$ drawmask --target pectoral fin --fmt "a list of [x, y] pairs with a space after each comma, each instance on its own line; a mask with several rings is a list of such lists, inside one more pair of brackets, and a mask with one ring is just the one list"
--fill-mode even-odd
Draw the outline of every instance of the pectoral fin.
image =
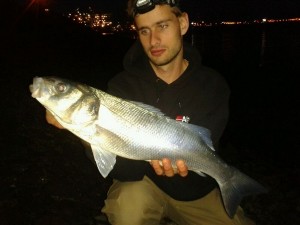
[[100, 146], [91, 145], [91, 149], [92, 149], [95, 161], [99, 171], [104, 178], [107, 177], [107, 176], [113, 168], [116, 162], [116, 155], [110, 152], [104, 150], [99, 147]]
[[122, 153], [122, 150], [127, 146], [125, 142], [118, 136], [114, 133], [96, 124], [95, 128], [96, 128], [97, 133], [96, 131], [95, 141], [93, 145], [92, 143], [91, 146], [96, 163], [99, 171], [103, 177], [106, 177], [110, 172], [113, 168], [116, 162], [116, 154], [114, 153]]

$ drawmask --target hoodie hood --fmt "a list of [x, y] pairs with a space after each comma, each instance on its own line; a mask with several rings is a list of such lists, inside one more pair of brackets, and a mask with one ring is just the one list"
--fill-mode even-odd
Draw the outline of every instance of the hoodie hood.
[[[145, 79], [149, 81], [154, 81], [155, 83], [158, 79], [151, 66], [148, 58], [144, 51], [142, 46], [139, 40], [137, 40], [128, 51], [125, 56], [123, 61], [124, 69], [131, 74], [140, 78], [141, 79]], [[175, 85], [188, 77], [189, 74], [193, 74], [192, 71], [197, 70], [202, 66], [200, 53], [193, 47], [188, 43], [184, 42], [183, 48], [184, 54], [184, 58], [189, 61], [189, 65], [185, 72], [176, 81], [171, 84]]]

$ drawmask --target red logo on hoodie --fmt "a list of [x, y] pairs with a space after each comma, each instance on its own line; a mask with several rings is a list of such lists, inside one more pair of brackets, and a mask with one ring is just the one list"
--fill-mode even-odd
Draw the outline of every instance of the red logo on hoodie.
[[178, 121], [182, 122], [189, 123], [190, 119], [188, 116], [185, 116], [179, 115], [177, 116], [176, 117], [176, 121]]

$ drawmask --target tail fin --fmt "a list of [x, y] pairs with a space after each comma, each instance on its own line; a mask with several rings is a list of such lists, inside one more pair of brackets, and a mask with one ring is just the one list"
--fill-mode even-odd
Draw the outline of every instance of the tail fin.
[[227, 182], [219, 185], [223, 201], [224, 206], [227, 213], [231, 219], [235, 214], [237, 209], [241, 201], [245, 196], [262, 193], [266, 193], [267, 189], [263, 187], [263, 186], [253, 179], [239, 171], [234, 169], [234, 174], [231, 179]]

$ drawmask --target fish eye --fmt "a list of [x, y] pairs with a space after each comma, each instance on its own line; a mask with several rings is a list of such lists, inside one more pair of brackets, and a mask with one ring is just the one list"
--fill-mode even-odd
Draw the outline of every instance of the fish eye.
[[59, 92], [65, 92], [67, 88], [67, 86], [63, 83], [58, 83], [56, 86], [56, 90]]

